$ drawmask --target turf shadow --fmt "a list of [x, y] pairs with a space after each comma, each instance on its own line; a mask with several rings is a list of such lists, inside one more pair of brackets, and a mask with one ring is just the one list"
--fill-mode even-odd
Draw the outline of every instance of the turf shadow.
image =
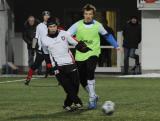
[[31, 85], [28, 87], [59, 87], [59, 85]]
[[82, 113], [90, 110], [87, 109], [82, 109], [72, 112], [67, 112], [65, 111], [59, 112], [48, 114], [38, 114], [26, 115], [17, 117], [13, 117], [7, 120], [21, 120], [19, 121], [24, 120], [36, 120], [40, 119], [45, 121], [45, 119], [55, 119], [59, 120], [57, 119], [67, 118], [71, 118], [73, 115], [73, 117], [77, 115], [78, 116], [82, 115], [80, 114]]

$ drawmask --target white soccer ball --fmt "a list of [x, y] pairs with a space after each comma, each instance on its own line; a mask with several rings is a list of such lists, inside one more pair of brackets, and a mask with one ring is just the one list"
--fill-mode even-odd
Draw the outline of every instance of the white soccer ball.
[[110, 115], [112, 115], [114, 113], [115, 109], [115, 103], [111, 101], [105, 101], [105, 102], [102, 106], [102, 110], [105, 114]]

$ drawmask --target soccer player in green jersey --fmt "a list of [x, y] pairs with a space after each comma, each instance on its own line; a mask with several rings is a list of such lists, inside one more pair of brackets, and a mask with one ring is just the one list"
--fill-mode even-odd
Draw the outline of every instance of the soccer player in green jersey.
[[79, 41], [83, 41], [92, 51], [88, 51], [87, 53], [83, 53], [79, 51], [76, 51], [75, 57], [77, 64], [79, 72], [81, 85], [86, 89], [89, 95], [89, 102], [88, 109], [94, 109], [97, 107], [97, 103], [98, 97], [95, 91], [95, 79], [94, 75], [98, 58], [100, 53], [100, 38], [99, 34], [101, 34], [105, 39], [107, 41], [117, 49], [119, 49], [118, 45], [114, 37], [106, 31], [102, 25], [102, 24], [95, 20], [94, 21], [94, 17], [96, 10], [96, 9], [93, 5], [89, 4], [88, 4], [84, 6], [83, 11], [84, 19], [80, 20], [74, 24], [68, 29], [68, 33], [72, 35], [75, 35], [76, 37]]

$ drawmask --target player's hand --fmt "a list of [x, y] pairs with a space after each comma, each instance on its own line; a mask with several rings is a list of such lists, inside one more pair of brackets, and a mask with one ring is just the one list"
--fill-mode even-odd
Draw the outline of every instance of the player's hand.
[[55, 66], [50, 68], [50, 73], [53, 75], [57, 75], [59, 72], [58, 68]]
[[85, 53], [89, 51], [91, 51], [93, 50], [88, 47], [83, 47], [80, 52]]
[[55, 75], [59, 74], [59, 70], [55, 70], [54, 72], [54, 76]]
[[76, 45], [76, 49], [81, 52], [84, 53], [89, 51], [92, 50], [91, 48], [87, 47], [87, 45], [82, 41], [78, 41], [80, 42]]

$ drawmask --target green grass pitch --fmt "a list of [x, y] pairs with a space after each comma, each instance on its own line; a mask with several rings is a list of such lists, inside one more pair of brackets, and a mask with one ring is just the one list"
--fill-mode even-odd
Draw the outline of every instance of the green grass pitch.
[[[80, 94], [79, 94], [83, 101], [84, 105], [84, 109], [74, 112], [65, 112], [62, 108], [63, 101], [65, 97], [65, 94], [61, 86], [57, 86], [57, 81], [53, 78], [39, 78], [32, 81], [30, 87], [24, 86], [23, 82], [0, 83], [0, 121], [160, 121], [160, 79], [157, 78], [153, 79], [136, 79], [130, 78], [126, 79], [122, 78], [100, 77], [95, 79], [97, 84], [96, 87], [97, 93], [100, 97], [98, 104], [98, 108], [95, 110], [86, 110], [88, 99], [88, 97], [85, 91], [80, 87]], [[102, 112], [101, 107], [106, 100], [110, 100], [116, 103], [116, 112], [111, 116], [107, 116]], [[23, 78], [0, 78], [0, 82], [3, 82], [22, 79]]]

